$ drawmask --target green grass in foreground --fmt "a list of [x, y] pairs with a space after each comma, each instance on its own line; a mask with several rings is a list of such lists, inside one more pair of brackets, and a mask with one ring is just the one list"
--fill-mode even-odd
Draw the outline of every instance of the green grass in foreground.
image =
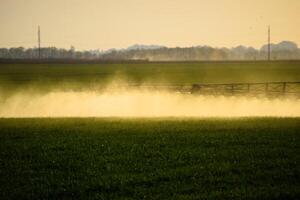
[[0, 199], [69, 199], [73, 198], [122, 199], [300, 199], [300, 118], [253, 118], [231, 119], [91, 119], [0, 119]]

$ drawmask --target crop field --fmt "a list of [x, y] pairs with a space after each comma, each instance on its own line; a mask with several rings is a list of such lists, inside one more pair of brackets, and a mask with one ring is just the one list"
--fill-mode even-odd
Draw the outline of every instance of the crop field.
[[278, 61], [274, 62], [188, 62], [166, 63], [122, 64], [0, 64], [0, 89], [9, 88], [12, 90], [22, 87], [33, 86], [42, 90], [52, 89], [58, 87], [66, 90], [71, 89], [75, 90], [94, 89], [100, 88], [104, 85], [114, 82], [123, 82], [127, 84], [174, 85], [181, 85], [199, 83], [231, 83], [254, 82], [299, 81], [300, 77], [300, 61]]
[[90, 118], [76, 118], [36, 119], [0, 119], [0, 199], [72, 199], [85, 198], [98, 199], [300, 199], [300, 118], [246, 118], [224, 119], [166, 118], [146, 119]]
[[300, 199], [300, 99], [263, 99], [244, 97], [202, 97], [198, 95], [147, 91], [141, 91], [103, 90], [106, 86], [119, 86], [131, 84], [160, 85], [190, 85], [196, 83], [231, 83], [300, 81], [300, 61], [278, 61], [274, 62], [200, 62], [113, 64], [0, 64], [0, 199], [279, 199]]

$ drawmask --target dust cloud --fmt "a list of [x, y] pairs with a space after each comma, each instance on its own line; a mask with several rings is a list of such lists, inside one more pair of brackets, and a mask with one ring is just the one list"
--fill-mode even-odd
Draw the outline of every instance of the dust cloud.
[[300, 99], [275, 99], [244, 97], [205, 96], [163, 91], [155, 91], [132, 89], [110, 89], [103, 91], [52, 91], [45, 93], [41, 93], [29, 91], [19, 91], [5, 98], [1, 97], [0, 91], [0, 117], [10, 118], [27, 117], [231, 117], [254, 116], [296, 117], [300, 117]]

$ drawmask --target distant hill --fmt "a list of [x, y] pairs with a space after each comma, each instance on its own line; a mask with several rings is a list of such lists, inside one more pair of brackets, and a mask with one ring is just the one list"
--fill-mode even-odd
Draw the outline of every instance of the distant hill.
[[[272, 51], [294, 51], [298, 50], [298, 47], [296, 43], [289, 41], [283, 41], [277, 44], [271, 44], [270, 46]], [[263, 51], [268, 51], [268, 45], [266, 44], [267, 45], [263, 45], [260, 50]]]
[[155, 49], [166, 48], [165, 46], [157, 45], [148, 45], [136, 44], [131, 46], [130, 46], [125, 50], [144, 50], [153, 49], [151, 50]]

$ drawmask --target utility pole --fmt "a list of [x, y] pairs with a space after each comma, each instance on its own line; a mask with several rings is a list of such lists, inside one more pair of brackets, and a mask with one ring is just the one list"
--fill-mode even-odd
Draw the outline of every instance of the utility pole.
[[271, 31], [270, 33], [270, 26], [268, 26], [268, 61], [272, 60], [271, 59], [271, 48], [270, 39], [271, 41], [270, 35]]
[[41, 47], [40, 42], [41, 44], [40, 33], [40, 26], [38, 26], [38, 56], [40, 60], [41, 58]]

